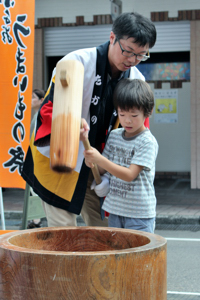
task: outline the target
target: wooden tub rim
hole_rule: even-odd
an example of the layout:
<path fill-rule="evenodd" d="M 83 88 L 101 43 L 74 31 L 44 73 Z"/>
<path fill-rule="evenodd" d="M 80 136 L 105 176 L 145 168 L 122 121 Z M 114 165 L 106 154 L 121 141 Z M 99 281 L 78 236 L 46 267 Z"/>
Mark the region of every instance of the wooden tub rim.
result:
<path fill-rule="evenodd" d="M 129 229 L 125 229 L 108 227 L 103 227 L 81 226 L 80 227 L 74 226 L 68 227 L 44 227 L 35 229 L 31 229 L 15 231 L 4 234 L 0 236 L 0 248 L 5 249 L 12 251 L 27 253 L 30 253 L 38 255 L 51 255 L 76 256 L 78 255 L 83 256 L 92 256 L 101 255 L 99 256 L 113 255 L 128 254 L 140 252 L 147 252 L 151 251 L 155 249 L 166 247 L 167 241 L 165 238 L 159 235 L 146 232 Z M 59 251 L 35 249 L 28 248 L 17 246 L 11 243 L 12 238 L 25 233 L 44 232 L 63 230 L 78 230 L 76 229 L 83 230 L 91 230 L 104 231 L 119 232 L 124 231 L 122 232 L 132 233 L 136 235 L 141 235 L 147 237 L 151 241 L 147 244 L 142 246 L 132 248 L 117 250 L 93 251 L 74 251 L 76 252 L 68 251 Z"/>

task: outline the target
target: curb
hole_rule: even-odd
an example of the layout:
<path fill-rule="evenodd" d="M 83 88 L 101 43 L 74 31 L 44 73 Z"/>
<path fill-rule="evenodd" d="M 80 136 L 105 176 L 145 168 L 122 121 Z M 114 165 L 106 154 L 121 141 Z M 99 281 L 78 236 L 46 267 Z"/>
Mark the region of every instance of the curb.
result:
<path fill-rule="evenodd" d="M 176 225 L 183 224 L 188 225 L 186 224 L 196 225 L 200 225 L 200 216 L 178 216 L 172 216 L 160 215 L 156 217 L 156 224 L 164 224 L 169 225 L 167 224 L 172 224 Z M 4 214 L 6 220 L 18 220 L 22 219 L 23 213 L 22 211 L 5 211 Z M 80 222 L 81 217 L 77 216 L 77 217 Z"/>
<path fill-rule="evenodd" d="M 4 215 L 6 220 L 17 220 L 22 219 L 23 213 L 22 211 L 4 211 Z"/>
<path fill-rule="evenodd" d="M 182 216 L 168 216 L 164 215 L 166 216 L 157 216 L 156 219 L 156 224 L 172 224 L 176 225 L 183 224 L 188 225 L 186 224 L 195 225 L 200 225 L 200 216 Z"/>
<path fill-rule="evenodd" d="M 180 217 L 170 216 L 168 217 L 166 216 L 158 218 L 157 217 L 155 229 L 158 230 L 182 231 L 186 231 L 195 232 L 200 231 L 200 218 L 198 217 L 192 216 L 194 217 L 178 216 Z"/>

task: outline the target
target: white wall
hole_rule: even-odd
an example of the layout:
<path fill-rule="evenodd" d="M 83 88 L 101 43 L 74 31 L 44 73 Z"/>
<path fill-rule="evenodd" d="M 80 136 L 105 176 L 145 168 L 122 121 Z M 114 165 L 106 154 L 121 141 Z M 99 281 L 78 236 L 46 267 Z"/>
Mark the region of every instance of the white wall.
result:
<path fill-rule="evenodd" d="M 131 0 L 122 0 L 122 8 L 123 12 L 126 12 L 130 10 L 133 10 L 149 18 L 150 16 L 150 12 L 155 12 L 168 11 L 169 13 L 169 17 L 177 17 L 178 11 L 179 10 L 185 10 L 200 9 L 200 1 L 198 0 L 148 0 L 144 0 L 140 1 L 136 0 L 129 1 Z"/>
<path fill-rule="evenodd" d="M 110 0 L 57 0 L 35 0 L 35 24 L 37 24 L 37 18 L 58 17 L 63 17 L 63 23 L 74 23 L 76 20 L 76 16 L 84 16 L 84 22 L 93 22 L 93 15 L 107 14 L 111 14 L 111 4 Z M 141 0 L 143 1 L 136 0 L 122 0 L 122 12 L 136 11 L 149 18 L 150 18 L 150 12 L 163 11 L 169 11 L 169 17 L 177 17 L 178 10 L 185 10 L 200 9 L 200 0 Z"/>
<path fill-rule="evenodd" d="M 63 17 L 63 23 L 76 23 L 76 16 L 84 16 L 84 22 L 93 22 L 93 15 L 110 14 L 111 10 L 111 2 L 108 0 L 66 0 L 35 0 L 35 21 L 36 25 L 37 18 L 58 17 Z"/>
<path fill-rule="evenodd" d="M 153 134 L 156 138 L 158 142 L 159 146 L 159 151 L 157 160 L 156 165 L 156 171 L 163 172 L 190 172 L 190 155 L 191 151 L 190 134 L 190 82 L 184 82 L 181 89 L 178 89 L 178 124 L 160 124 L 155 123 L 154 118 L 154 112 L 150 119 L 150 128 Z M 169 83 L 162 84 L 162 89 L 170 89 Z M 154 92 L 154 85 L 150 84 L 150 85 Z"/>

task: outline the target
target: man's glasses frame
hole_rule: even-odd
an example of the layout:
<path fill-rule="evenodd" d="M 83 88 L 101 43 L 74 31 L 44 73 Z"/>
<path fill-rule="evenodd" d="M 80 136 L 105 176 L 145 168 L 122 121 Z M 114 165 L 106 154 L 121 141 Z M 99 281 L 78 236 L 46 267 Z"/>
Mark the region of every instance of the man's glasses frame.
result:
<path fill-rule="evenodd" d="M 126 57 L 131 57 L 136 56 L 136 59 L 140 61 L 145 61 L 150 58 L 150 55 L 148 51 L 147 55 L 137 54 L 133 53 L 135 52 L 128 51 L 124 49 L 123 48 L 119 40 L 120 39 L 116 39 L 116 40 L 119 44 L 120 48 L 122 52 L 122 55 Z"/>

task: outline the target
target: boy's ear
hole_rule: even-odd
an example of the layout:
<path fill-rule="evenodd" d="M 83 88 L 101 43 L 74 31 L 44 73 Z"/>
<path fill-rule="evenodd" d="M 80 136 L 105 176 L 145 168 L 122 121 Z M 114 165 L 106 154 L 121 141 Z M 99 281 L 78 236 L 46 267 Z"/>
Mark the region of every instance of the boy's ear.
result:
<path fill-rule="evenodd" d="M 147 116 L 145 116 L 145 120 L 150 117 L 151 117 L 151 116 L 153 112 L 153 107 L 149 115 Z"/>
<path fill-rule="evenodd" d="M 148 117 L 150 117 L 151 116 L 153 112 L 153 107 L 152 109 Z"/>

